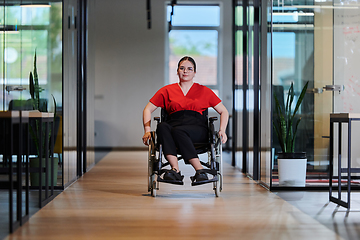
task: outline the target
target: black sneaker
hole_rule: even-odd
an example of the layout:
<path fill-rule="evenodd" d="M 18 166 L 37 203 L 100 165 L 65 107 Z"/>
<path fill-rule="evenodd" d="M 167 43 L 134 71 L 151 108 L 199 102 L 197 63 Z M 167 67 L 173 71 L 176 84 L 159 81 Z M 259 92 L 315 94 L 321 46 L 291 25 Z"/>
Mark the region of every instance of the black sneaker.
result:
<path fill-rule="evenodd" d="M 174 167 L 173 169 L 169 170 L 164 173 L 163 179 L 165 180 L 169 180 L 182 181 L 183 177 L 183 175 L 182 177 L 180 170 L 178 173 Z"/>
<path fill-rule="evenodd" d="M 208 177 L 206 173 L 200 170 L 197 170 L 195 175 L 194 178 L 195 181 L 198 182 L 204 181 L 208 180 Z"/>

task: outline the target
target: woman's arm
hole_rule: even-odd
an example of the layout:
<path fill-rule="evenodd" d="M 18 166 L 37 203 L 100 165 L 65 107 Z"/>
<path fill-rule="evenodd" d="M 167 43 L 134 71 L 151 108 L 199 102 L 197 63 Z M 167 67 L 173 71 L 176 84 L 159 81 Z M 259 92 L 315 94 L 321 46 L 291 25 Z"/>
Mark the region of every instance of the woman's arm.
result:
<path fill-rule="evenodd" d="M 145 107 L 143 111 L 143 118 L 144 134 L 142 138 L 144 144 L 147 145 L 148 145 L 148 140 L 149 140 L 151 136 L 150 132 L 151 130 L 151 113 L 155 111 L 157 108 L 157 106 L 156 106 L 150 102 L 149 102 Z"/>
<path fill-rule="evenodd" d="M 214 108 L 220 115 L 220 125 L 219 134 L 222 140 L 222 143 L 224 143 L 227 141 L 227 137 L 226 133 L 225 133 L 228 122 L 229 116 L 229 114 L 225 106 L 221 102 L 214 107 Z"/>

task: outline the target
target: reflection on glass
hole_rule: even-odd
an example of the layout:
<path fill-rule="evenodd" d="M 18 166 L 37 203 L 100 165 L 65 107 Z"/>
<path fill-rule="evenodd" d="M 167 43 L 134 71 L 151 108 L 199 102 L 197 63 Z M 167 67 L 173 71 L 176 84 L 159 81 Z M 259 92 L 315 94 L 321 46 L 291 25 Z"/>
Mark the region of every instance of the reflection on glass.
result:
<path fill-rule="evenodd" d="M 247 127 L 248 134 L 247 132 L 248 140 L 247 138 L 248 143 L 247 160 L 248 161 L 247 166 L 247 172 L 250 176 L 254 175 L 254 133 L 254 91 L 254 6 L 249 6 L 247 10 L 248 12 L 247 18 L 248 30 L 248 36 L 247 41 L 248 39 L 247 62 L 247 80 L 248 88 L 246 94 L 247 101 L 246 102 L 247 116 L 248 129 Z"/>
<path fill-rule="evenodd" d="M 40 94 L 40 99 L 46 99 L 47 103 L 47 111 L 51 112 L 55 112 L 55 105 L 52 98 L 54 96 L 56 103 L 56 115 L 61 118 L 62 114 L 62 1 L 52 1 L 48 7 L 33 5 L 26 7 L 22 7 L 19 1 L 15 4 L 0 7 L 1 30 L 0 33 L 0 58 L 2 62 L 0 66 L 1 73 L 0 77 L 1 101 L 0 110 L 4 111 L 9 110 L 9 103 L 13 100 L 26 100 L 30 98 L 29 85 L 29 73 L 34 71 L 34 56 L 36 51 L 37 59 L 37 68 L 40 87 L 44 89 Z M 57 147 L 56 153 L 62 154 L 62 147 L 57 138 L 55 144 Z M 62 132 L 57 132 L 58 137 L 62 138 Z M 25 90 L 19 92 L 20 87 Z M 32 5 L 32 0 L 27 2 Z"/>
<path fill-rule="evenodd" d="M 314 93 L 310 90 L 314 88 L 315 81 L 314 74 L 315 68 L 322 66 L 314 64 L 314 53 L 317 51 L 314 36 L 314 17 L 315 15 L 314 6 L 310 5 L 300 5 L 300 2 L 295 2 L 281 6 L 274 4 L 273 11 L 273 33 L 272 37 L 273 65 L 272 71 L 273 81 L 273 85 L 272 92 L 280 97 L 280 103 L 283 107 L 286 105 L 287 93 L 292 82 L 294 84 L 295 98 L 295 103 L 305 83 L 309 81 L 308 91 L 305 95 L 304 100 L 298 113 L 301 121 L 297 131 L 295 143 L 295 152 L 306 152 L 308 162 L 307 167 L 307 172 L 308 184 L 312 182 L 311 178 L 318 178 L 322 176 L 326 177 L 326 173 L 315 167 L 316 163 L 314 155 L 315 146 L 314 141 L 326 134 L 317 135 L 315 132 L 315 125 L 320 123 L 314 121 Z M 273 130 L 272 145 L 274 151 L 273 174 L 272 186 L 278 185 L 277 176 L 277 163 L 276 154 L 281 152 L 278 140 Z M 317 21 L 317 27 L 321 29 L 323 27 L 321 21 Z M 320 33 L 317 38 L 322 38 Z M 322 15 L 321 11 L 317 14 Z"/>
<path fill-rule="evenodd" d="M 2 103 L 1 110 L 8 110 L 8 104 L 13 99 L 27 99 L 30 97 L 29 90 L 29 72 L 33 70 L 34 58 L 35 50 L 37 55 L 37 64 L 39 79 L 39 83 L 44 90 L 41 94 L 41 98 L 50 99 L 50 93 L 54 95 L 58 107 L 62 106 L 62 31 L 62 6 L 60 2 L 58 3 L 52 3 L 50 8 L 35 7 L 24 8 L 19 5 L 5 7 L 6 17 L 5 22 L 5 26 L 16 26 L 16 34 L 6 31 L 0 32 L 1 40 L 1 48 L 5 50 L 8 54 L 2 57 L 6 69 L 2 69 L 1 83 L 3 88 L 6 86 L 16 86 L 20 85 L 28 90 L 20 92 L 13 91 L 2 95 Z M 50 102 L 49 108 L 52 106 Z"/>
<path fill-rule="evenodd" d="M 243 86 L 243 33 L 242 29 L 243 23 L 243 6 L 237 6 L 235 10 L 235 21 L 236 25 L 235 40 L 235 94 L 234 92 L 235 104 L 236 121 L 235 126 L 236 133 L 235 138 L 236 138 L 235 159 L 235 166 L 240 169 L 243 169 L 243 116 L 244 100 L 243 95 L 244 93 Z"/>
<path fill-rule="evenodd" d="M 359 66 L 360 56 L 360 24 L 359 1 L 342 1 L 336 0 L 334 3 L 334 30 L 334 40 L 334 78 L 332 84 L 343 87 L 343 91 L 335 91 L 333 97 L 334 113 L 360 113 L 360 105 L 358 104 L 360 100 L 360 70 Z M 359 121 L 352 121 L 351 126 L 351 140 L 352 144 L 351 151 L 351 168 L 360 168 L 360 148 L 356 147 L 356 143 L 360 141 L 358 132 L 359 132 Z M 342 134 L 342 142 L 347 148 L 347 129 L 345 128 Z M 347 161 L 347 149 L 342 149 L 342 164 Z M 352 173 L 352 178 L 359 178 L 359 174 L 356 173 Z M 334 172 L 336 173 L 336 166 L 334 166 Z M 334 161 L 337 160 L 335 154 Z M 337 134 L 334 129 L 335 135 Z"/>

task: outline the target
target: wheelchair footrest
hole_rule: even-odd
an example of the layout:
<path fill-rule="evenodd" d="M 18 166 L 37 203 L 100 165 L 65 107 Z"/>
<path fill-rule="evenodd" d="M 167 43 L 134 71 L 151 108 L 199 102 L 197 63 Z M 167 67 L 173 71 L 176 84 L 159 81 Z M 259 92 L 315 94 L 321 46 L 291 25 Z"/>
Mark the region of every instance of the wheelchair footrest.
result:
<path fill-rule="evenodd" d="M 158 182 L 162 182 L 172 184 L 180 185 L 184 185 L 184 182 L 181 180 L 166 180 L 162 178 L 159 176 L 158 175 L 157 180 Z"/>
<path fill-rule="evenodd" d="M 200 181 L 196 181 L 195 178 L 196 175 L 191 177 L 190 178 L 192 182 L 192 184 L 190 185 L 195 186 L 200 185 L 213 182 L 217 182 L 218 181 L 217 172 L 215 169 L 201 169 L 203 170 L 198 170 L 202 172 L 202 173 L 206 173 L 211 175 L 214 177 L 211 179 L 204 180 Z"/>
<path fill-rule="evenodd" d="M 190 185 L 195 186 L 200 185 L 213 182 L 217 182 L 218 180 L 217 176 L 215 176 L 211 179 L 197 182 L 192 182 L 192 184 Z"/>

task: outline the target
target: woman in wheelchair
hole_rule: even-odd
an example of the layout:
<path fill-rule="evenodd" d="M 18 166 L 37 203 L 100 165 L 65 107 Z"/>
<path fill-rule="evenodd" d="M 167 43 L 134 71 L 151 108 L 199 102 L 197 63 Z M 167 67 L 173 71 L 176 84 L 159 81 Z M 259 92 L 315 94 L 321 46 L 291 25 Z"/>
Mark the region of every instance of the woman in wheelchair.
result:
<path fill-rule="evenodd" d="M 158 90 L 143 110 L 143 114 L 144 134 L 142 138 L 144 144 L 148 146 L 151 135 L 150 125 L 151 119 L 151 114 L 159 107 L 167 111 L 168 117 L 166 121 L 158 124 L 156 132 L 158 141 L 162 146 L 164 156 L 171 166 L 171 170 L 167 170 L 163 176 L 163 181 L 171 183 L 182 182 L 183 178 L 179 169 L 177 154 L 180 153 L 186 164 L 191 164 L 196 171 L 195 176 L 191 177 L 192 181 L 200 184 L 208 180 L 207 174 L 203 171 L 203 167 L 200 161 L 195 148 L 194 143 L 203 143 L 209 141 L 209 136 L 206 116 L 201 114 L 210 107 L 214 108 L 220 115 L 220 127 L 218 133 L 223 144 L 227 141 L 227 136 L 225 130 L 227 126 L 229 115 L 227 110 L 217 95 L 210 89 L 193 81 L 196 73 L 196 64 L 193 58 L 185 55 L 178 63 L 177 74 L 180 82 L 167 85 Z"/>

